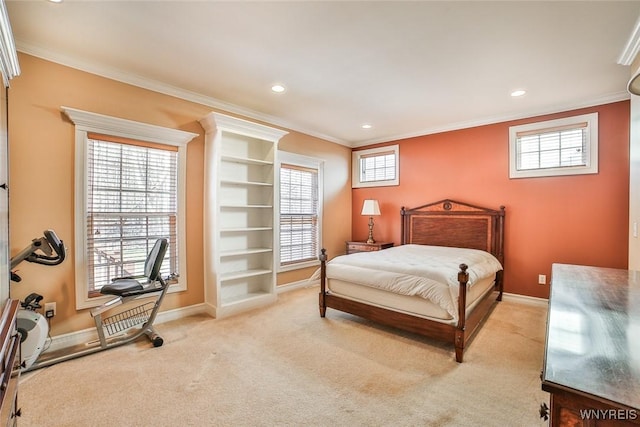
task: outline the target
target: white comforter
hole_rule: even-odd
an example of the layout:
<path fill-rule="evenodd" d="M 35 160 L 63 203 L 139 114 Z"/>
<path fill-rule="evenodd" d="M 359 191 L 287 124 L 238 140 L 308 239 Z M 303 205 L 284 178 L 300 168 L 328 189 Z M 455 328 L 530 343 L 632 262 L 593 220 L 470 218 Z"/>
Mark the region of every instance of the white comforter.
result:
<path fill-rule="evenodd" d="M 457 300 L 459 292 L 459 283 L 457 279 L 460 264 L 464 263 L 468 265 L 469 281 L 467 286 L 472 286 L 477 280 L 492 276 L 503 267 L 493 255 L 481 250 L 420 245 L 402 245 L 380 251 L 358 253 L 336 257 L 327 264 L 327 278 L 346 281 L 406 295 L 423 297 L 437 304 L 449 313 L 453 318 L 457 320 Z"/>

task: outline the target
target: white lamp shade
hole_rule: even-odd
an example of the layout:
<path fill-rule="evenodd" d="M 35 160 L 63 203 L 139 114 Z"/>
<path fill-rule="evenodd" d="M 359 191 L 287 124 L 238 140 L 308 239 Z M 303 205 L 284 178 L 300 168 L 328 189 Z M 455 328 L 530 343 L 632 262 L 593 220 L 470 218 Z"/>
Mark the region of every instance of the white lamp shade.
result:
<path fill-rule="evenodd" d="M 380 211 L 378 201 L 372 199 L 368 199 L 364 201 L 362 210 L 361 215 L 372 216 L 376 215 L 380 215 Z"/>

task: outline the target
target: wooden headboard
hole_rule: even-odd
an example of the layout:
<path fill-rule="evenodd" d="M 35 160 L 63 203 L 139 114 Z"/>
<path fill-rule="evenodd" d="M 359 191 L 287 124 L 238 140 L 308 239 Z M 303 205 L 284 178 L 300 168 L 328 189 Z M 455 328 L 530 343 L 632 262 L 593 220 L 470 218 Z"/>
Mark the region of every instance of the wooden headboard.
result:
<path fill-rule="evenodd" d="M 401 244 L 417 244 L 480 249 L 492 253 L 504 266 L 504 229 L 505 207 L 501 206 L 498 210 L 489 209 L 451 200 L 447 199 L 410 209 L 401 208 Z"/>

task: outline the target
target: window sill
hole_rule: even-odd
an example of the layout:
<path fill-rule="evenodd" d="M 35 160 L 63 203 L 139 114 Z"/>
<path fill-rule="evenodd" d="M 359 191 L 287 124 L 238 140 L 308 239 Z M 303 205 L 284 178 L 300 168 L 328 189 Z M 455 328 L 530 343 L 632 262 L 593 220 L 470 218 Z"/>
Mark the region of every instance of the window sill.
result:
<path fill-rule="evenodd" d="M 312 267 L 316 267 L 320 265 L 320 264 L 319 260 L 312 260 L 314 261 L 309 261 L 293 264 L 282 266 L 279 267 L 277 271 L 278 273 L 291 271 Z"/>

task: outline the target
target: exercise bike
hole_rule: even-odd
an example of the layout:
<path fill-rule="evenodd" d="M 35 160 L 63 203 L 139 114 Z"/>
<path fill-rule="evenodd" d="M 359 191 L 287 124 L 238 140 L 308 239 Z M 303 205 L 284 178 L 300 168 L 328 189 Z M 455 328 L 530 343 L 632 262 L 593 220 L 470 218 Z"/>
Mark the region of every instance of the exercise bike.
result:
<path fill-rule="evenodd" d="M 45 348 L 45 344 L 49 334 L 49 325 L 47 319 L 41 314 L 36 311 L 41 308 L 40 302 L 44 296 L 34 293 L 30 293 L 21 304 L 22 309 L 17 312 L 17 329 L 21 336 L 21 352 L 23 356 L 25 369 L 30 367 Z M 20 282 L 21 278 L 13 269 L 23 261 L 49 266 L 56 266 L 64 261 L 66 253 L 63 243 L 52 230 L 44 230 L 44 237 L 33 239 L 30 245 L 25 248 L 10 260 L 11 280 L 15 282 Z"/>
<path fill-rule="evenodd" d="M 145 334 L 155 348 L 163 345 L 163 340 L 153 327 L 156 316 L 169 286 L 159 273 L 168 247 L 167 239 L 158 239 L 147 256 L 142 275 L 117 278 L 100 289 L 101 294 L 115 297 L 89 311 L 95 322 L 97 339 L 84 344 L 47 352 L 43 351 L 49 331 L 48 323 L 45 317 L 35 311 L 40 307 L 39 303 L 42 297 L 33 293 L 22 303 L 24 310 L 20 310 L 18 317 L 18 330 L 22 333 L 22 351 L 24 362 L 23 372 L 33 370 L 133 342 Z M 24 260 L 46 265 L 56 265 L 64 261 L 65 251 L 63 243 L 52 230 L 46 230 L 43 238 L 33 240 L 32 244 L 11 260 L 11 269 Z M 12 279 L 19 277 L 12 272 Z M 114 313 L 107 317 L 104 315 Z"/>

